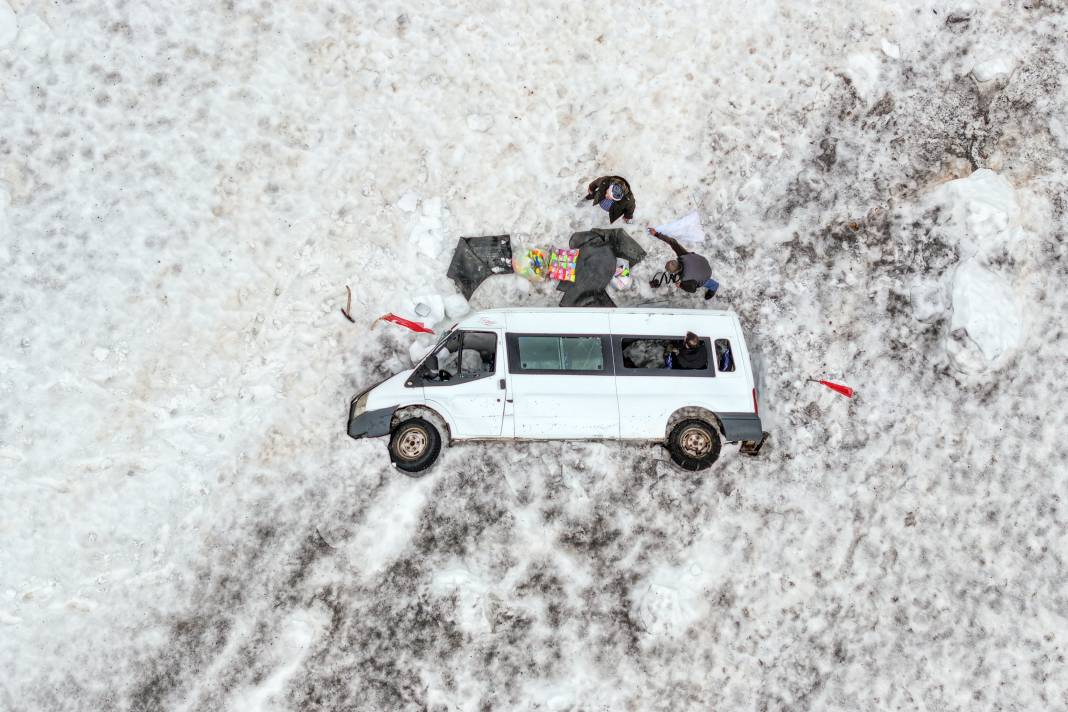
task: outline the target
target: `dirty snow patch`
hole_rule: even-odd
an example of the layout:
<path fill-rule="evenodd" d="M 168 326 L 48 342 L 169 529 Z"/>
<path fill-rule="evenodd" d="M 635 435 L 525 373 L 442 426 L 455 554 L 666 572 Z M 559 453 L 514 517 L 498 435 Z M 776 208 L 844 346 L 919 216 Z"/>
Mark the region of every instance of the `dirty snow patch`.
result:
<path fill-rule="evenodd" d="M 281 633 L 266 656 L 274 663 L 274 670 L 255 686 L 239 691 L 229 709 L 257 712 L 287 708 L 284 697 L 287 684 L 301 666 L 316 641 L 325 630 L 329 622 L 329 614 L 320 607 L 296 611 L 283 624 Z"/>

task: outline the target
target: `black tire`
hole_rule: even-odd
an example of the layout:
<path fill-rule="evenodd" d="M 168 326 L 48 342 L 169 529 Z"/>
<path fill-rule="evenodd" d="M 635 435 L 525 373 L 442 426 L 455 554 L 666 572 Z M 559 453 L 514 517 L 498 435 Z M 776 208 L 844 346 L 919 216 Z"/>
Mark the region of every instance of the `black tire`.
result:
<path fill-rule="evenodd" d="M 680 467 L 686 470 L 695 471 L 706 469 L 716 462 L 721 452 L 721 440 L 716 428 L 704 420 L 696 419 L 688 419 L 680 422 L 671 431 L 667 444 L 672 460 Z"/>
<path fill-rule="evenodd" d="M 432 423 L 420 418 L 411 418 L 402 421 L 395 426 L 391 433 L 389 445 L 390 458 L 397 468 L 410 475 L 419 476 L 433 465 L 440 453 L 442 441 L 439 431 Z"/>

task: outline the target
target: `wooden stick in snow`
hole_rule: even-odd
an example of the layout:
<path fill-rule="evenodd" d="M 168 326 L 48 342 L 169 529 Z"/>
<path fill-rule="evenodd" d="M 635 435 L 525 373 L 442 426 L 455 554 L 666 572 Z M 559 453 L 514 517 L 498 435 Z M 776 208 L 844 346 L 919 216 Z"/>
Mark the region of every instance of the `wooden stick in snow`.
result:
<path fill-rule="evenodd" d="M 352 295 L 350 287 L 346 284 L 347 296 L 347 307 L 340 309 L 342 313 L 348 321 L 354 324 L 355 322 L 351 315 L 351 309 Z"/>

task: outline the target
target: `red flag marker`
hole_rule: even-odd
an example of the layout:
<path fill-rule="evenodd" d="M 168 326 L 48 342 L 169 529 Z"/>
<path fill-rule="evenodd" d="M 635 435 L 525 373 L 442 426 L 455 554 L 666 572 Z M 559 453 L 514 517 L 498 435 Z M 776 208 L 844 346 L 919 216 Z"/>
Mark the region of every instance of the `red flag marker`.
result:
<path fill-rule="evenodd" d="M 850 387 L 824 380 L 808 379 L 810 381 L 819 383 L 849 398 L 851 398 L 854 394 L 854 390 Z"/>
<path fill-rule="evenodd" d="M 422 323 L 412 321 L 396 315 L 392 313 L 389 313 L 376 319 L 376 322 L 380 320 L 391 322 L 418 333 L 435 334 L 433 330 L 428 328 Z"/>

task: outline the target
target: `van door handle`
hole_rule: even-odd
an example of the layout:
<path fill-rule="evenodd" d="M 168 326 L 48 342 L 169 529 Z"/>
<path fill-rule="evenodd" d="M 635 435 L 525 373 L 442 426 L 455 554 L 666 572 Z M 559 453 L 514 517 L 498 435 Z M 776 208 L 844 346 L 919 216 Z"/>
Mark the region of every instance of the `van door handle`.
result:
<path fill-rule="evenodd" d="M 499 380 L 499 387 L 502 391 L 506 389 L 506 380 L 502 378 L 502 379 Z"/>

